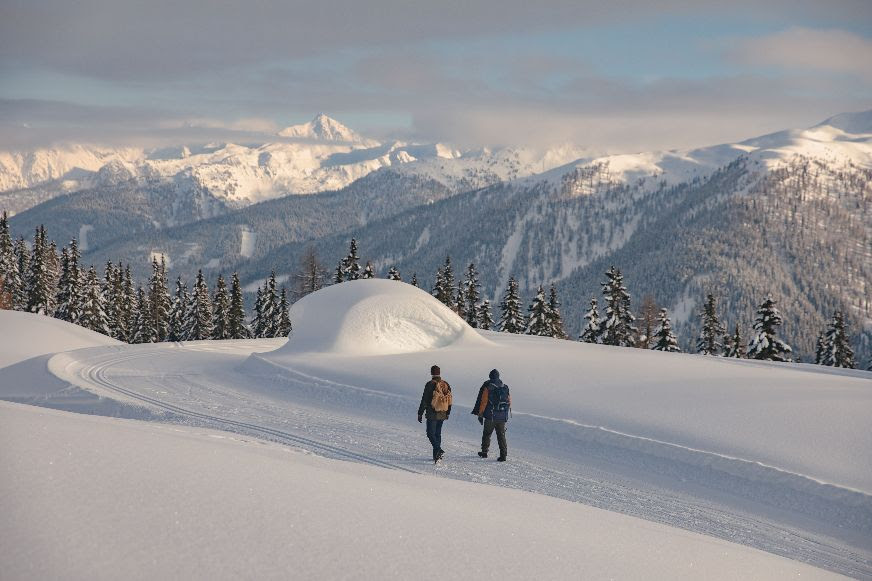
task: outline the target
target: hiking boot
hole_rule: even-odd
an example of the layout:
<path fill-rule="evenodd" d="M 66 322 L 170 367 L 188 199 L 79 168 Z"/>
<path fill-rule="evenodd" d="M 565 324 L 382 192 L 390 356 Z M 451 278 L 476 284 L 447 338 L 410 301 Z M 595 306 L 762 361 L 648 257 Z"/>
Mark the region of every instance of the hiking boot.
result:
<path fill-rule="evenodd" d="M 487 452 L 478 452 L 478 456 L 482 458 L 487 458 L 488 456 Z"/>
<path fill-rule="evenodd" d="M 499 462 L 505 462 L 506 460 L 506 456 L 501 456 L 496 460 Z"/>
<path fill-rule="evenodd" d="M 445 451 L 440 449 L 437 454 L 436 456 L 436 460 L 440 460 L 444 457 Z"/>

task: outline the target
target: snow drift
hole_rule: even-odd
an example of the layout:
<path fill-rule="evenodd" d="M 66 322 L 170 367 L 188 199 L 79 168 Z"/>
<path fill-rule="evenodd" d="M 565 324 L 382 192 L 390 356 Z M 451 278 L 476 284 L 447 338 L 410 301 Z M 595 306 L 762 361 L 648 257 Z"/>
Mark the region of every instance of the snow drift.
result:
<path fill-rule="evenodd" d="M 350 355 L 385 355 L 420 352 L 452 346 L 483 346 L 489 343 L 456 314 L 429 294 L 408 284 L 389 280 L 370 279 L 349 282 L 324 288 L 295 303 L 290 312 L 293 328 L 289 342 L 275 353 L 315 352 Z"/>
<path fill-rule="evenodd" d="M 0 310 L 0 368 L 41 355 L 90 347 L 120 345 L 117 340 L 70 323 L 36 314 L 6 310 Z"/>

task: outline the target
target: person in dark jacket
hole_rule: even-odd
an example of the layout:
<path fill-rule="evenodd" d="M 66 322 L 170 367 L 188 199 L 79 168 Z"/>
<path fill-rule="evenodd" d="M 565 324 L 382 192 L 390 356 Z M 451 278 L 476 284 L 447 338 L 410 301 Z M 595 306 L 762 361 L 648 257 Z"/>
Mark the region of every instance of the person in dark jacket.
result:
<path fill-rule="evenodd" d="M 447 406 L 447 410 L 441 411 L 437 411 L 433 406 L 433 396 L 437 386 L 441 381 L 448 385 L 441 377 L 441 369 L 434 364 L 431 368 L 431 380 L 426 383 L 418 410 L 417 419 L 420 424 L 426 413 L 426 432 L 433 449 L 433 458 L 434 462 L 439 461 L 444 455 L 444 451 L 441 447 L 441 437 L 442 423 L 450 417 L 451 407 L 450 402 Z M 448 386 L 449 397 L 450 399 L 450 386 Z"/>
<path fill-rule="evenodd" d="M 477 454 L 482 458 L 487 458 L 492 434 L 496 431 L 500 454 L 498 461 L 506 461 L 507 453 L 506 426 L 510 415 L 511 399 L 507 385 L 501 381 L 499 371 L 494 368 L 489 375 L 489 380 L 482 384 L 474 407 L 471 413 L 477 415 L 480 423 L 483 427 L 482 444 L 481 451 Z"/>

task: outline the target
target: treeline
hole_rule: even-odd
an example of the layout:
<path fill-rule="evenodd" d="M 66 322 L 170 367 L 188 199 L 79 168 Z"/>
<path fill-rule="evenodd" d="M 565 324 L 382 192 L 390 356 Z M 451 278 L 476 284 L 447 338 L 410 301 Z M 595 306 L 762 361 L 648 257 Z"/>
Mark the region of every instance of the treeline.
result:
<path fill-rule="evenodd" d="M 327 272 L 311 247 L 302 258 L 291 297 L 285 287 L 279 287 L 275 270 L 257 290 L 253 318 L 248 321 L 238 274 L 232 273 L 229 290 L 223 275 L 218 275 L 213 293 L 200 269 L 191 290 L 179 275 L 173 295 L 169 294 L 165 258 L 152 257 L 151 275 L 145 285 L 134 288 L 129 265 L 107 263 L 101 277 L 93 265 L 86 270 L 79 266 L 80 257 L 75 238 L 58 255 L 56 243 L 48 241 L 43 226 L 37 228 L 31 249 L 22 238 L 12 243 L 5 212 L 0 220 L 0 307 L 53 316 L 130 343 L 216 339 L 238 339 L 288 336 L 292 328 L 289 312 L 289 303 L 328 285 Z M 490 301 L 482 298 L 478 270 L 472 262 L 456 280 L 450 255 L 437 270 L 431 294 L 476 329 L 567 339 L 556 288 L 539 286 L 525 313 L 517 279 L 511 276 L 499 305 L 499 320 L 494 320 Z M 650 297 L 645 297 L 638 317 L 632 312 L 631 297 L 620 270 L 612 265 L 601 284 L 604 310 L 600 315 L 598 298 L 592 296 L 578 340 L 583 342 L 675 352 L 681 351 L 666 308 L 658 309 Z M 772 297 L 768 295 L 758 307 L 749 342 L 745 342 L 738 323 L 730 331 L 718 316 L 716 296 L 708 294 L 700 316 L 702 325 L 695 352 L 705 355 L 792 362 L 792 348 L 777 334 L 783 320 Z M 843 312 L 836 310 L 829 328 L 819 334 L 815 364 L 839 367 L 856 367 Z M 357 241 L 352 238 L 347 255 L 339 261 L 331 279 L 333 284 L 377 276 L 371 261 L 362 266 Z M 387 278 L 401 282 L 402 278 L 396 267 L 390 267 Z M 419 286 L 417 273 L 412 274 L 410 285 Z"/>

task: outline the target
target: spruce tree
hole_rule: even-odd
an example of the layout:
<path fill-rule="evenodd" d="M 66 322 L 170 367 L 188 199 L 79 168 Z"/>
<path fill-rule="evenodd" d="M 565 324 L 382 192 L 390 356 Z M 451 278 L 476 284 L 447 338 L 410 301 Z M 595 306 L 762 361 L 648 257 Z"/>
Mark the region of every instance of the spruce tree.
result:
<path fill-rule="evenodd" d="M 30 256 L 30 252 L 23 237 L 16 240 L 15 245 L 14 244 L 16 261 L 18 265 L 19 279 L 19 283 L 17 289 L 13 289 L 13 299 L 14 309 L 24 311 L 28 310 L 29 296 Z"/>
<path fill-rule="evenodd" d="M 279 301 L 276 276 L 275 271 L 271 271 L 271 273 L 265 284 L 262 299 L 262 308 L 261 315 L 263 319 L 263 337 L 268 338 L 273 338 L 278 336 L 280 315 L 279 308 Z"/>
<path fill-rule="evenodd" d="M 172 299 L 168 320 L 169 324 L 168 340 L 177 342 L 189 340 L 186 334 L 188 320 L 188 310 L 190 299 L 187 284 L 183 281 L 181 276 L 178 276 L 175 286 L 175 292 Z"/>
<path fill-rule="evenodd" d="M 119 282 L 116 277 L 115 266 L 111 261 L 107 261 L 104 270 L 104 275 L 102 283 L 104 304 L 104 308 L 106 315 L 107 323 L 111 331 L 111 336 L 117 338 L 116 334 L 118 316 L 117 309 L 119 300 L 118 295 L 121 291 Z"/>
<path fill-rule="evenodd" d="M 465 302 L 465 313 L 467 323 L 475 329 L 478 325 L 479 319 L 479 304 L 481 296 L 480 293 L 481 284 L 479 282 L 479 274 L 475 267 L 474 263 L 470 263 L 466 270 L 465 277 L 463 284 L 463 299 Z"/>
<path fill-rule="evenodd" d="M 13 243 L 8 225 L 8 217 L 5 210 L 0 218 L 0 277 L 4 282 L 4 290 L 8 294 L 12 304 L 12 308 L 15 308 L 15 297 L 21 294 L 22 279 L 19 271 L 15 248 L 15 244 Z"/>
<path fill-rule="evenodd" d="M 677 340 L 672 330 L 670 321 L 667 315 L 666 309 L 662 307 L 659 317 L 659 323 L 657 331 L 655 332 L 653 350 L 671 352 L 681 352 Z"/>
<path fill-rule="evenodd" d="M 345 281 L 345 276 L 344 261 L 340 260 L 335 271 L 334 270 L 334 275 L 332 280 L 333 284 L 337 284 L 341 283 Z"/>
<path fill-rule="evenodd" d="M 491 309 L 491 305 L 489 300 L 485 299 L 479 306 L 477 310 L 478 311 L 477 318 L 478 328 L 484 330 L 491 330 L 494 324 Z"/>
<path fill-rule="evenodd" d="M 266 331 L 269 326 L 268 321 L 264 316 L 264 298 L 263 289 L 259 286 L 256 291 L 256 298 L 254 308 L 254 317 L 252 321 L 252 333 L 255 338 L 262 338 L 266 336 Z"/>
<path fill-rule="evenodd" d="M 459 317 L 465 320 L 466 318 L 466 307 L 464 287 L 462 280 L 458 280 L 455 296 L 455 301 L 452 308 Z"/>
<path fill-rule="evenodd" d="M 624 284 L 622 272 L 613 265 L 606 273 L 607 281 L 601 284 L 603 288 L 602 293 L 605 299 L 606 311 L 600 323 L 600 335 L 602 344 L 617 346 L 633 346 L 637 330 L 633 324 L 635 319 L 630 307 L 630 296 Z"/>
<path fill-rule="evenodd" d="M 549 318 L 550 336 L 555 338 L 566 339 L 567 335 L 564 328 L 560 311 L 560 303 L 557 296 L 556 288 L 552 285 L 549 292 L 549 297 L 548 308 Z"/>
<path fill-rule="evenodd" d="M 360 278 L 361 271 L 359 262 L 360 258 L 358 254 L 358 245 L 356 239 L 352 238 L 350 243 L 349 252 L 343 261 L 343 278 L 348 281 L 357 280 Z"/>
<path fill-rule="evenodd" d="M 279 318 L 278 319 L 277 333 L 276 337 L 289 337 L 292 327 L 289 312 L 289 305 L 286 294 L 286 289 L 282 286 L 280 294 L 280 299 L 278 307 Z"/>
<path fill-rule="evenodd" d="M 368 261 L 360 277 L 362 279 L 371 279 L 375 278 L 374 270 L 372 264 Z"/>
<path fill-rule="evenodd" d="M 552 332 L 551 321 L 551 315 L 548 302 L 546 298 L 544 288 L 540 285 L 535 296 L 528 309 L 529 313 L 526 330 L 526 334 L 533 335 L 550 337 Z"/>
<path fill-rule="evenodd" d="M 95 269 L 92 265 L 87 273 L 85 281 L 85 290 L 81 316 L 79 325 L 94 331 L 111 337 L 111 332 L 108 326 L 108 322 L 104 308 L 102 286 Z"/>
<path fill-rule="evenodd" d="M 399 272 L 396 267 L 392 266 L 389 270 L 388 274 L 388 278 L 389 280 L 398 281 L 402 281 L 402 279 Z"/>
<path fill-rule="evenodd" d="M 844 314 L 842 311 L 836 311 L 830 326 L 826 333 L 824 340 L 824 345 L 823 354 L 820 365 L 854 369 L 855 365 L 854 352 L 850 345 L 849 338 L 846 329 Z"/>
<path fill-rule="evenodd" d="M 736 323 L 733 334 L 728 342 L 726 342 L 725 357 L 734 358 L 745 358 L 746 354 L 744 342 L 741 336 L 740 328 L 738 323 Z"/>
<path fill-rule="evenodd" d="M 58 286 L 61 272 L 60 269 L 60 258 L 58 252 L 56 243 L 52 240 L 48 246 L 46 261 L 49 284 L 49 292 L 52 302 L 52 309 L 50 316 L 53 314 L 57 306 L 56 298 L 58 290 Z"/>
<path fill-rule="evenodd" d="M 229 325 L 229 312 L 230 302 L 225 281 L 222 274 L 219 274 L 216 284 L 216 287 L 213 302 L 212 339 L 221 340 L 230 338 Z"/>
<path fill-rule="evenodd" d="M 232 276 L 230 298 L 230 307 L 228 315 L 228 327 L 230 338 L 235 339 L 244 339 L 249 338 L 251 334 L 246 325 L 245 317 L 244 300 L 241 287 L 239 280 L 238 273 L 234 272 Z"/>
<path fill-rule="evenodd" d="M 518 334 L 523 333 L 526 328 L 526 322 L 524 317 L 521 312 L 521 301 L 518 289 L 518 284 L 514 277 L 510 277 L 506 291 L 499 305 L 501 314 L 499 324 L 499 331 L 504 332 Z"/>
<path fill-rule="evenodd" d="M 167 283 L 165 258 L 162 254 L 160 263 L 155 256 L 152 260 L 152 274 L 149 283 L 149 301 L 152 330 L 155 334 L 154 341 L 159 342 L 167 340 L 169 332 L 169 321 L 170 299 Z"/>
<path fill-rule="evenodd" d="M 592 297 L 590 301 L 590 306 L 588 310 L 585 314 L 586 323 L 579 337 L 579 341 L 587 343 L 600 343 L 600 323 L 598 311 L 598 303 L 596 297 Z"/>
<path fill-rule="evenodd" d="M 55 317 L 71 323 L 78 324 L 80 319 L 83 299 L 83 282 L 78 261 L 78 251 L 75 239 L 70 242 L 70 248 L 62 249 L 61 265 L 62 269 L 59 284 Z"/>
<path fill-rule="evenodd" d="M 36 230 L 30 261 L 30 268 L 27 283 L 27 311 L 52 316 L 54 311 L 54 295 L 51 278 L 52 277 L 49 254 L 49 247 L 46 238 L 45 228 L 41 225 Z"/>
<path fill-rule="evenodd" d="M 192 295 L 193 303 L 193 308 L 190 314 L 190 318 L 191 324 L 190 329 L 189 340 L 204 340 L 209 339 L 212 335 L 212 307 L 209 290 L 208 286 L 203 275 L 202 270 L 199 269 Z"/>
<path fill-rule="evenodd" d="M 825 343 L 826 333 L 825 331 L 818 334 L 816 341 L 816 345 L 815 364 L 821 365 L 824 359 L 825 355 Z"/>
<path fill-rule="evenodd" d="M 151 328 L 151 319 L 147 296 L 142 287 L 138 287 L 137 291 L 134 309 L 132 311 L 132 321 L 129 342 L 135 344 L 139 344 L 151 342 L 154 334 Z"/>
<path fill-rule="evenodd" d="M 702 328 L 697 343 L 697 353 L 704 355 L 721 355 L 724 347 L 721 343 L 721 339 L 724 333 L 724 329 L 717 315 L 716 308 L 716 300 L 713 294 L 709 293 L 706 298 L 706 301 L 701 314 L 702 322 Z"/>
<path fill-rule="evenodd" d="M 777 336 L 777 329 L 782 323 L 782 318 L 776 307 L 776 303 L 771 296 L 768 296 L 756 311 L 756 318 L 753 326 L 755 333 L 748 347 L 748 358 L 760 360 L 787 362 L 791 361 L 792 348 Z"/>
<path fill-rule="evenodd" d="M 410 284 L 415 287 L 419 287 L 419 284 L 416 273 L 413 273 L 412 277 L 409 284 Z"/>
<path fill-rule="evenodd" d="M 129 342 L 132 337 L 137 297 L 134 289 L 129 263 L 123 270 L 121 288 L 121 292 L 117 309 L 118 319 L 117 338 L 122 341 Z M 119 272 L 121 272 L 122 266 L 119 262 Z"/>

